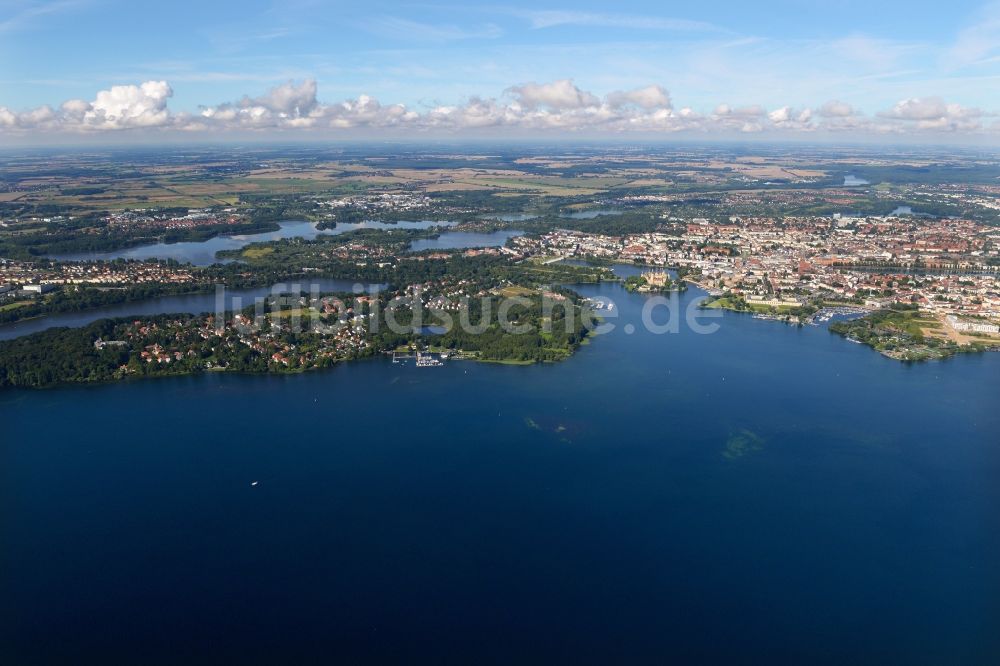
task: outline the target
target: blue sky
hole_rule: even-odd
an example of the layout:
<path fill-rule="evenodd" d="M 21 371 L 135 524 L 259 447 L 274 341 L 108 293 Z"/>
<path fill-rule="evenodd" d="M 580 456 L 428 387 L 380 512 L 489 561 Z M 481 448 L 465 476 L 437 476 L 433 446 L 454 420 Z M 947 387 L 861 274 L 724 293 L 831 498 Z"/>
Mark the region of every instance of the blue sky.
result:
<path fill-rule="evenodd" d="M 244 108 L 240 127 L 246 128 L 250 106 L 262 108 L 274 121 L 253 120 L 259 130 L 291 128 L 290 114 L 301 120 L 294 128 L 328 131 L 333 127 L 431 126 L 427 115 L 444 108 L 449 131 L 531 129 L 552 125 L 553 131 L 637 128 L 655 132 L 654 106 L 667 108 L 673 120 L 658 119 L 670 131 L 815 130 L 824 118 L 836 118 L 846 132 L 994 132 L 994 113 L 1000 109 L 1000 3 L 956 1 L 918 8 L 912 2 L 806 1 L 668 3 L 660 2 L 499 2 L 495 4 L 283 1 L 140 3 L 114 0 L 0 0 L 0 129 L 40 132 L 78 128 L 203 129 L 206 122 L 221 126 L 223 113 L 206 120 L 205 108 Z M 603 113 L 609 94 L 654 87 L 666 94 L 657 105 L 643 103 L 626 113 Z M 273 103 L 269 89 L 290 83 L 315 82 L 316 99 L 291 108 Z M 132 106 L 95 104 L 100 90 L 165 81 L 170 90 L 147 99 L 145 92 L 117 91 Z M 384 107 L 403 104 L 406 110 L 375 120 L 356 103 L 349 113 L 324 107 L 363 95 Z M 567 80 L 583 95 L 572 102 L 543 90 L 533 98 L 516 92 L 526 84 L 546 85 Z M 493 106 L 467 111 L 469 101 L 486 100 Z M 80 100 L 71 113 L 59 110 L 66 100 Z M 110 109 L 131 121 L 110 123 Z M 729 118 L 728 124 L 710 123 L 711 118 Z"/>

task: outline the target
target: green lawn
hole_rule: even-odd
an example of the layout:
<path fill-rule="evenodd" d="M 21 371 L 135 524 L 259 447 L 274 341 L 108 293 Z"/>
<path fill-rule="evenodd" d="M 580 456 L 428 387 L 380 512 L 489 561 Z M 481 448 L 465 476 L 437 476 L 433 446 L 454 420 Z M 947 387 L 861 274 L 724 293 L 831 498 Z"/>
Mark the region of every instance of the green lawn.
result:
<path fill-rule="evenodd" d="M 16 301 L 0 306 L 0 312 L 13 310 L 22 307 L 29 305 L 33 302 L 31 301 Z"/>

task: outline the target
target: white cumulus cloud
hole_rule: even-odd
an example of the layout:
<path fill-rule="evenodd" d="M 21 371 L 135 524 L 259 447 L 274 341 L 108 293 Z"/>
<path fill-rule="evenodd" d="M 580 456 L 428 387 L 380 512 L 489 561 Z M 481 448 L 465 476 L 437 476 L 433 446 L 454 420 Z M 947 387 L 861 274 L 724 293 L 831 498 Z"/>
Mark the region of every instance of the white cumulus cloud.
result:
<path fill-rule="evenodd" d="M 93 100 L 71 99 L 56 108 L 45 106 L 19 111 L 0 105 L 0 133 L 90 133 L 128 130 L 202 132 L 252 131 L 257 132 L 312 131 L 334 133 L 356 130 L 386 130 L 415 135 L 421 133 L 503 133 L 538 132 L 619 134 L 624 133 L 797 133 L 821 131 L 864 133 L 894 133 L 997 132 L 996 125 L 984 126 L 991 113 L 947 102 L 939 97 L 908 98 L 873 116 L 867 116 L 847 102 L 832 100 L 813 108 L 784 105 L 769 110 L 760 105 L 733 106 L 723 103 L 705 115 L 685 106 L 675 110 L 670 94 L 659 84 L 611 92 L 602 98 L 567 79 L 513 86 L 497 97 L 472 97 L 460 104 L 441 104 L 419 111 L 400 104 L 384 103 L 368 94 L 332 103 L 320 101 L 317 81 L 308 79 L 300 82 L 288 81 L 261 94 L 201 107 L 198 114 L 172 111 L 167 105 L 174 92 L 166 81 L 149 81 L 135 85 L 119 85 L 97 92 Z"/>
<path fill-rule="evenodd" d="M 879 115 L 884 118 L 903 122 L 903 126 L 911 125 L 922 130 L 945 131 L 974 131 L 982 128 L 982 119 L 986 114 L 979 109 L 966 107 L 953 103 L 948 103 L 940 97 L 927 97 L 925 98 L 909 98 L 900 101 Z"/>
<path fill-rule="evenodd" d="M 93 101 L 74 99 L 64 102 L 57 112 L 47 105 L 15 114 L 7 110 L 6 114 L 0 113 L 6 120 L 0 120 L 0 125 L 26 130 L 87 131 L 117 130 L 139 128 L 158 128 L 170 126 L 176 118 L 167 109 L 167 101 L 174 93 L 166 81 L 148 81 L 139 85 L 119 85 L 98 92 Z"/>
<path fill-rule="evenodd" d="M 843 118 L 855 115 L 855 110 L 850 104 L 836 100 L 830 100 L 823 104 L 817 111 L 817 115 L 824 118 Z"/>
<path fill-rule="evenodd" d="M 533 82 L 509 88 L 507 92 L 515 97 L 520 104 L 527 108 L 546 107 L 557 110 L 564 109 L 575 109 L 599 104 L 599 99 L 590 93 L 580 89 L 569 79 L 561 79 L 550 83 L 538 84 Z"/>
<path fill-rule="evenodd" d="M 611 106 L 617 108 L 631 104 L 646 109 L 654 109 L 658 108 L 667 109 L 671 108 L 671 99 L 668 92 L 658 84 L 644 87 L 628 91 L 616 91 L 607 95 L 606 101 Z"/>

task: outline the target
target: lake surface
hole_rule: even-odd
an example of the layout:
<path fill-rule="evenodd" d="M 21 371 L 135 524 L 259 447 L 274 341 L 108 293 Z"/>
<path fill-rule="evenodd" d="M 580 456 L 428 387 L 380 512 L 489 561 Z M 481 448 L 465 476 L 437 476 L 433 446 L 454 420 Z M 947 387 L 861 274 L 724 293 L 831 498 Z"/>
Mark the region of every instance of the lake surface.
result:
<path fill-rule="evenodd" d="M 853 175 L 847 175 L 844 179 L 844 186 L 850 187 L 859 186 L 869 185 L 870 181 L 857 177 Z"/>
<path fill-rule="evenodd" d="M 929 217 L 933 217 L 932 215 L 913 210 L 913 208 L 909 206 L 899 206 L 890 213 L 891 216 L 902 216 Z"/>
<path fill-rule="evenodd" d="M 614 216 L 623 214 L 624 211 L 620 209 L 587 209 L 585 210 L 559 213 L 559 217 L 570 219 L 592 219 L 604 215 Z M 527 221 L 538 218 L 538 214 L 524 213 L 508 213 L 506 214 L 493 214 L 483 216 L 483 219 L 488 219 L 509 222 L 514 222 Z"/>
<path fill-rule="evenodd" d="M 619 209 L 589 209 L 585 210 L 566 213 L 561 213 L 560 217 L 571 219 L 593 219 L 602 216 L 615 216 L 623 214 L 624 211 Z"/>
<path fill-rule="evenodd" d="M 606 284 L 578 288 L 584 295 L 615 301 L 614 332 L 597 338 L 566 363 L 525 367 L 455 362 L 434 369 L 378 359 L 296 376 L 209 375 L 93 387 L 0 393 L 0 540 L 0 651 L 4 662 L 257 663 L 457 662 L 664 663 L 997 663 L 1000 658 L 1000 354 L 969 355 L 938 363 L 902 365 L 814 326 L 797 328 L 725 312 L 716 333 L 652 335 L 639 324 L 646 297 Z M 694 288 L 679 298 L 684 306 L 702 293 Z"/>
<path fill-rule="evenodd" d="M 538 214 L 524 213 L 507 213 L 505 214 L 493 214 L 483 215 L 482 219 L 503 221 L 506 222 L 514 222 L 527 221 L 538 218 Z"/>
<path fill-rule="evenodd" d="M 224 250 L 237 250 L 252 243 L 272 241 L 289 238 L 313 239 L 322 234 L 337 235 L 360 229 L 424 229 L 436 226 L 449 226 L 453 223 L 424 220 L 420 221 L 402 221 L 395 223 L 387 223 L 372 221 L 357 223 L 338 223 L 334 229 L 317 230 L 316 223 L 301 221 L 280 222 L 278 231 L 243 235 L 217 236 L 209 240 L 196 242 L 158 243 L 109 252 L 99 252 L 52 255 L 52 259 L 67 261 L 84 261 L 124 259 L 172 259 L 197 266 L 206 266 L 216 263 L 225 263 L 215 258 L 217 253 Z"/>
<path fill-rule="evenodd" d="M 486 233 L 476 232 L 448 231 L 441 233 L 437 239 L 419 239 L 412 242 L 410 246 L 410 251 L 439 250 L 489 247 L 503 247 L 509 238 L 524 235 L 522 230 L 501 230 Z"/>

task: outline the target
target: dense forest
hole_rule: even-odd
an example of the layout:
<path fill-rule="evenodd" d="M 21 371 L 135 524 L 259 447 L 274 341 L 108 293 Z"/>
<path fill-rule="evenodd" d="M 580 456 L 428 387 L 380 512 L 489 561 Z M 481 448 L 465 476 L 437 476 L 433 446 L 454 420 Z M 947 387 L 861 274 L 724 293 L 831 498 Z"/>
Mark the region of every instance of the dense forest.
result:
<path fill-rule="evenodd" d="M 0 343 L 0 387 L 44 387 L 61 383 L 107 381 L 117 378 L 120 367 L 129 361 L 129 351 L 116 347 L 111 347 L 101 350 L 95 349 L 94 342 L 99 337 L 112 335 L 116 323 L 111 320 L 102 320 L 81 328 L 57 328 Z"/>

